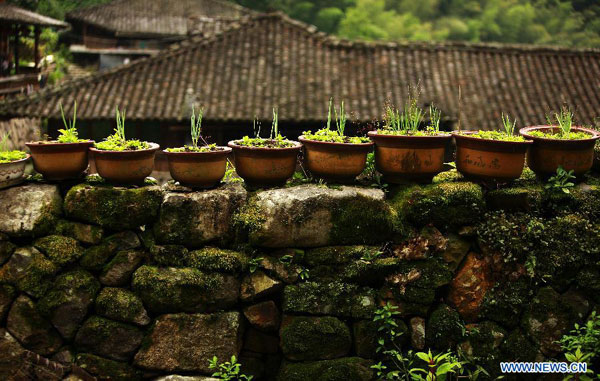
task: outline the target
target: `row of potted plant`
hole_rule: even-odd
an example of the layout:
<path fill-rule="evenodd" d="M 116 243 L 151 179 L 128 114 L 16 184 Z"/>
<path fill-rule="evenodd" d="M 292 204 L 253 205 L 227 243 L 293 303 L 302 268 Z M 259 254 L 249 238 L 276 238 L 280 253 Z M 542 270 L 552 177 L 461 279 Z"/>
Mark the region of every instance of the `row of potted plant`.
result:
<path fill-rule="evenodd" d="M 440 131 L 440 111 L 432 105 L 427 112 L 418 107 L 416 99 L 409 99 L 402 111 L 387 106 L 384 123 L 382 127 L 368 133 L 368 137 L 355 137 L 344 135 L 347 119 L 343 101 L 338 110 L 330 99 L 327 126 L 315 132 L 305 131 L 299 138 L 300 142 L 288 140 L 279 133 L 277 109 L 273 109 L 273 119 L 269 138 L 262 138 L 255 122 L 255 136 L 232 141 L 225 147 L 208 144 L 201 135 L 202 110 L 197 114 L 192 109 L 191 124 L 192 145 L 164 150 L 172 177 L 184 185 L 201 188 L 212 187 L 219 183 L 225 174 L 229 154 L 233 151 L 236 171 L 250 187 L 283 185 L 294 173 L 299 152 L 304 145 L 304 161 L 308 170 L 316 177 L 343 183 L 353 181 L 365 169 L 367 154 L 375 147 L 376 168 L 390 184 L 409 181 L 426 182 L 443 170 L 445 151 L 452 137 L 456 139 L 456 167 L 466 178 L 495 183 L 508 182 L 519 177 L 524 167 L 526 154 L 528 164 L 535 173 L 546 177 L 552 175 L 560 167 L 579 176 L 591 168 L 594 160 L 594 145 L 600 134 L 592 129 L 573 126 L 573 114 L 566 108 L 557 113 L 547 126 L 524 127 L 515 135 L 516 122 L 502 115 L 503 129 L 498 131 L 455 131 L 451 133 Z M 98 174 L 113 183 L 128 184 L 140 184 L 153 170 L 155 153 L 159 148 L 158 144 L 125 138 L 125 113 L 116 109 L 116 128 L 113 134 L 100 143 L 79 139 L 76 127 L 77 108 L 75 103 L 72 120 L 67 121 L 61 105 L 60 110 L 65 127 L 56 140 L 27 143 L 32 155 L 35 170 L 49 180 L 62 180 L 81 176 L 88 167 L 88 152 L 94 152 Z M 0 147 L 0 187 L 11 185 L 21 178 L 28 155 L 20 151 L 6 151 L 6 136 Z"/>

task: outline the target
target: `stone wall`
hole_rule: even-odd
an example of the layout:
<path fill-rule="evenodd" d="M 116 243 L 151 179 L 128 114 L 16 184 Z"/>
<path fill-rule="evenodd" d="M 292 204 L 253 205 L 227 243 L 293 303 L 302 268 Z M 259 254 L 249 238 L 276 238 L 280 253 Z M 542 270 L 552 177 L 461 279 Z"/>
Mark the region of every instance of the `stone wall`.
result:
<path fill-rule="evenodd" d="M 493 191 L 463 180 L 453 171 L 437 176 L 434 184 L 407 186 L 387 190 L 345 186 L 302 185 L 248 193 L 241 184 L 229 184 L 213 190 L 194 192 L 170 184 L 133 189 L 117 188 L 91 182 L 73 185 L 33 182 L 0 191 L 0 379 L 94 379 L 131 380 L 145 378 L 167 379 L 169 375 L 210 376 L 209 359 L 216 355 L 222 362 L 237 354 L 245 372 L 261 380 L 373 380 L 371 365 L 377 362 L 374 311 L 387 301 L 398 306 L 404 349 L 460 349 L 495 375 L 499 361 L 560 358 L 560 348 L 555 342 L 577 322 L 583 322 L 600 301 L 600 178 L 590 177 L 569 194 L 550 193 L 528 172 L 511 187 Z"/>

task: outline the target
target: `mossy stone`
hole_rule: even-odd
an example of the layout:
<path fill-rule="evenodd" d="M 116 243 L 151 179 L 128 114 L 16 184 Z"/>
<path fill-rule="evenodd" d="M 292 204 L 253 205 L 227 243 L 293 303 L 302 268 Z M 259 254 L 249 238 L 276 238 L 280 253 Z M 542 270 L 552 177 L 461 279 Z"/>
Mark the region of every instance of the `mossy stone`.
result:
<path fill-rule="evenodd" d="M 75 262 L 82 256 L 84 250 L 75 239 L 68 237 L 57 235 L 51 235 L 39 239 L 35 241 L 34 246 L 44 253 L 45 253 L 48 258 L 57 265 L 61 267 Z"/>
<path fill-rule="evenodd" d="M 92 375 L 101 379 L 109 379 L 115 381 L 134 381 L 142 379 L 140 372 L 128 364 L 128 363 L 115 361 L 88 353 L 81 353 L 76 356 L 75 364 Z"/>
<path fill-rule="evenodd" d="M 542 200 L 543 190 L 540 186 L 531 186 L 527 187 L 511 187 L 494 190 L 492 190 L 486 193 L 486 199 L 488 208 L 493 210 L 518 211 L 530 212 L 540 209 Z"/>
<path fill-rule="evenodd" d="M 107 318 L 128 323 L 133 323 L 139 325 L 146 325 L 151 322 L 141 300 L 136 294 L 128 290 L 120 288 L 106 287 L 100 293 L 96 299 L 95 309 L 98 314 Z"/>
<path fill-rule="evenodd" d="M 334 359 L 345 356 L 350 350 L 352 343 L 350 331 L 347 325 L 339 319 L 330 316 L 318 317 L 288 316 L 283 319 L 282 326 L 280 330 L 281 348 L 285 357 L 291 360 L 298 361 Z"/>
<path fill-rule="evenodd" d="M 375 299 L 376 294 L 374 290 L 369 288 L 337 281 L 332 282 L 320 283 L 311 281 L 293 285 L 289 285 L 284 288 L 283 307 L 284 312 L 289 313 L 321 315 L 329 315 L 367 319 L 372 318 L 374 312 L 376 308 Z"/>
<path fill-rule="evenodd" d="M 521 329 L 515 329 L 508 334 L 508 336 L 501 347 L 502 361 L 507 361 L 512 362 L 516 361 L 525 362 L 531 362 L 535 361 L 539 352 L 539 347 L 537 346 L 528 339 L 526 334 Z"/>
<path fill-rule="evenodd" d="M 221 249 L 214 247 L 206 247 L 199 250 L 191 251 L 188 257 L 187 266 L 206 271 L 213 271 L 229 273 L 240 273 L 247 270 L 249 259 L 245 254 L 236 251 Z"/>
<path fill-rule="evenodd" d="M 580 289 L 593 299 L 596 303 L 600 303 L 600 268 L 596 266 L 589 266 L 582 269 L 579 272 L 576 277 L 576 282 Z"/>
<path fill-rule="evenodd" d="M 426 342 L 427 346 L 443 350 L 450 349 L 464 338 L 464 325 L 457 311 L 446 305 L 441 304 L 433 311 L 427 323 L 426 334 Z"/>
<path fill-rule="evenodd" d="M 141 244 L 138 236 L 133 231 L 126 231 L 114 234 L 106 238 L 98 245 L 86 248 L 79 262 L 80 265 L 84 268 L 91 271 L 101 271 L 119 250 L 129 250 L 138 248 Z"/>
<path fill-rule="evenodd" d="M 142 262 L 146 256 L 146 252 L 137 250 L 121 250 L 115 255 L 108 264 L 105 265 L 100 275 L 99 279 L 102 284 L 109 286 L 123 286 L 129 283 L 132 274 Z"/>
<path fill-rule="evenodd" d="M 16 289 L 12 286 L 5 284 L 0 284 L 0 324 L 2 324 L 16 295 L 17 294 Z"/>
<path fill-rule="evenodd" d="M 5 240 L 0 240 L 0 266 L 6 262 L 10 257 L 13 253 L 17 247 L 17 246 L 9 241 Z"/>
<path fill-rule="evenodd" d="M 306 362 L 295 363 L 291 362 L 284 362 L 281 367 L 277 379 L 280 381 L 303 381 L 308 380 L 331 381 L 369 381 L 374 379 L 374 372 L 371 368 L 374 362 L 358 357 L 347 357 L 341 359 Z"/>
<path fill-rule="evenodd" d="M 63 220 L 59 220 L 54 229 L 55 234 L 71 237 L 83 243 L 92 245 L 97 244 L 102 240 L 105 231 L 99 226 L 84 224 L 78 222 Z"/>
<path fill-rule="evenodd" d="M 300 262 L 312 267 L 320 265 L 340 265 L 348 263 L 366 256 L 373 255 L 379 252 L 379 247 L 373 246 L 328 246 L 306 250 L 299 260 Z"/>
<path fill-rule="evenodd" d="M 533 288 L 529 281 L 526 277 L 522 277 L 516 280 L 506 281 L 502 281 L 498 283 L 486 294 L 482 303 L 482 316 L 488 319 L 499 323 L 508 327 L 516 327 L 519 323 L 519 318 L 524 308 L 530 301 L 533 296 Z"/>
<path fill-rule="evenodd" d="M 508 333 L 501 327 L 493 322 L 485 321 L 478 324 L 468 325 L 467 332 L 467 340 L 459 345 L 459 346 L 468 357 L 477 359 L 478 364 L 482 365 L 487 370 L 495 374 L 500 372 L 497 365 L 501 357 L 501 353 L 500 349 Z"/>
<path fill-rule="evenodd" d="M 45 294 L 47 290 L 51 287 L 54 277 L 59 268 L 36 249 L 32 247 L 23 247 L 15 250 L 8 262 L 0 269 L 0 283 L 6 283 L 14 285 L 22 292 L 24 292 L 33 297 L 38 298 Z"/>
<path fill-rule="evenodd" d="M 101 185 L 80 184 L 70 189 L 65 198 L 64 209 L 67 217 L 113 230 L 123 230 L 134 229 L 140 226 L 151 225 L 157 218 L 162 200 L 162 192 L 159 186 L 150 186 L 138 188 L 124 188 Z"/>
<path fill-rule="evenodd" d="M 194 268 L 162 268 L 144 265 L 136 270 L 133 276 L 132 285 L 134 292 L 139 295 L 148 309 L 154 313 L 177 312 L 200 312 L 231 307 L 237 302 L 239 294 L 239 281 L 232 276 L 215 273 L 206 273 Z"/>
<path fill-rule="evenodd" d="M 67 339 L 73 338 L 79 326 L 86 316 L 93 303 L 94 299 L 100 288 L 100 283 L 87 271 L 79 270 L 68 272 L 57 276 L 52 288 L 39 300 L 37 307 L 41 314 L 49 319 L 62 336 Z"/>
<path fill-rule="evenodd" d="M 92 316 L 85 321 L 75 337 L 75 346 L 78 351 L 91 353 L 119 361 L 126 361 L 130 359 L 139 346 L 144 336 L 143 332 L 138 327 L 96 316 Z"/>
<path fill-rule="evenodd" d="M 189 260 L 189 251 L 185 246 L 181 245 L 152 245 L 150 249 L 150 253 L 153 260 L 156 264 L 163 266 L 185 267 Z"/>
<path fill-rule="evenodd" d="M 482 190 L 480 186 L 469 182 L 445 182 L 437 184 L 409 186 L 403 189 L 393 197 L 390 203 L 400 216 L 413 224 L 423 226 L 431 223 L 440 228 L 452 228 L 456 229 L 462 226 L 476 223 L 485 209 L 485 204 Z"/>

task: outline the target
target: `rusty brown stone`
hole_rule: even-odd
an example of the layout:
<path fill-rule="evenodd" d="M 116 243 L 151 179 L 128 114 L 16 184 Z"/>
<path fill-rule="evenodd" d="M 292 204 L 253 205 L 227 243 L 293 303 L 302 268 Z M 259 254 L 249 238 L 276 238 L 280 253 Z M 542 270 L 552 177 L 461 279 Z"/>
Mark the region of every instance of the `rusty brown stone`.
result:
<path fill-rule="evenodd" d="M 253 327 L 265 331 L 275 331 L 279 329 L 280 319 L 279 310 L 273 301 L 270 300 L 249 306 L 244 309 L 244 315 Z"/>
<path fill-rule="evenodd" d="M 448 297 L 448 302 L 453 305 L 464 320 L 470 322 L 476 320 L 479 314 L 481 304 L 486 293 L 492 288 L 493 284 L 491 273 L 491 265 L 488 258 L 479 259 L 475 253 L 469 253 L 466 258 L 462 266 L 451 282 Z"/>

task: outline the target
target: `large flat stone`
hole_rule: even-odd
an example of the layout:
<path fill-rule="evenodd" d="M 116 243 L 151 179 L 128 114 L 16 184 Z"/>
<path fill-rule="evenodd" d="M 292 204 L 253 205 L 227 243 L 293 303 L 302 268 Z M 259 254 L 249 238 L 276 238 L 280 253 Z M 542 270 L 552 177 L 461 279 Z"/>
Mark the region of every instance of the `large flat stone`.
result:
<path fill-rule="evenodd" d="M 133 275 L 132 285 L 134 292 L 140 296 L 148 310 L 154 313 L 181 312 L 204 312 L 230 308 L 237 302 L 239 294 L 239 280 L 230 275 L 215 273 L 206 273 L 194 268 L 163 268 L 145 265 L 139 268 Z"/>
<path fill-rule="evenodd" d="M 243 330 L 241 314 L 237 312 L 226 312 L 215 314 L 184 314 L 162 315 L 156 321 L 151 331 L 145 338 L 141 348 L 135 357 L 134 364 L 142 368 L 167 372 L 179 371 L 212 374 L 213 370 L 209 369 L 209 360 L 216 356 L 221 361 L 228 361 L 232 355 L 237 355 L 241 347 Z"/>
<path fill-rule="evenodd" d="M 99 225 L 114 230 L 128 230 L 152 223 L 158 215 L 162 198 L 162 191 L 158 185 L 132 189 L 128 188 L 105 186 L 93 186 L 86 184 L 81 184 L 70 189 L 65 198 L 64 209 L 67 217 L 84 222 Z"/>
<path fill-rule="evenodd" d="M 189 247 L 199 247 L 210 242 L 219 242 L 224 243 L 233 236 L 232 215 L 244 203 L 248 194 L 243 187 L 238 185 L 222 187 L 218 189 L 191 193 L 169 193 L 165 194 L 158 221 L 154 231 L 158 242 L 165 244 L 182 244 Z"/>
<path fill-rule="evenodd" d="M 385 201 L 385 193 L 378 189 L 343 186 L 335 189 L 314 185 L 304 185 L 290 188 L 276 189 L 259 192 L 250 199 L 247 205 L 236 217 L 239 223 L 248 230 L 250 242 L 256 246 L 273 248 L 294 247 L 314 247 L 341 244 L 355 244 L 372 243 L 384 241 L 391 236 L 394 230 L 395 213 Z"/>
<path fill-rule="evenodd" d="M 9 188 L 0 191 L 0 211 L 2 211 L 2 218 L 0 218 L 0 231 L 12 236 L 20 237 L 31 236 L 38 236 L 43 235 L 50 231 L 61 212 L 62 206 L 62 199 L 60 195 L 58 187 L 54 185 L 36 184 L 28 184 L 22 186 Z"/>

